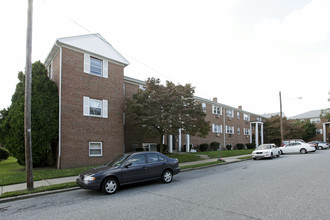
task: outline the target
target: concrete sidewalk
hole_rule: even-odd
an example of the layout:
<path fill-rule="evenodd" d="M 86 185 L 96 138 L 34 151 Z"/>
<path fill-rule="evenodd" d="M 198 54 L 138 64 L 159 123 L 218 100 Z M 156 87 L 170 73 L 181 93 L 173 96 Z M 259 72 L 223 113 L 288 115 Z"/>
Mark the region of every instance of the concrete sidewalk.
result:
<path fill-rule="evenodd" d="M 64 183 L 75 182 L 78 176 L 70 176 L 72 177 L 57 178 L 53 179 L 49 179 L 37 181 L 34 181 L 34 187 L 47 186 Z M 27 189 L 26 183 L 20 183 L 22 184 L 17 184 L 2 186 L 0 186 L 0 196 L 4 193 L 9 192 L 23 190 Z M 191 165 L 201 164 L 218 161 L 216 160 L 218 159 L 206 159 L 202 160 L 190 162 L 180 163 L 180 167 Z M 237 158 L 239 158 L 249 156 L 251 156 L 251 154 L 247 154 L 249 155 L 243 155 L 223 158 L 225 162 L 220 164 L 224 164 L 241 161 L 243 160 Z M 185 170 L 186 169 L 180 171 L 183 172 L 193 169 L 189 169 Z"/>

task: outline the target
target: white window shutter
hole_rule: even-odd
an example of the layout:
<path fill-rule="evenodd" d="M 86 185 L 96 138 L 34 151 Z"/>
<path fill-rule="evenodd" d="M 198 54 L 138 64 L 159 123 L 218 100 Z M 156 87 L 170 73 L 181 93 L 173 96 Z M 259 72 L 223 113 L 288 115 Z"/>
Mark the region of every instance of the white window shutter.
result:
<path fill-rule="evenodd" d="M 108 118 L 108 100 L 102 100 L 102 117 L 104 118 Z"/>
<path fill-rule="evenodd" d="M 83 115 L 85 116 L 89 116 L 90 112 L 90 101 L 89 97 L 85 97 L 84 95 L 83 100 Z"/>
<path fill-rule="evenodd" d="M 103 76 L 104 78 L 108 78 L 108 61 L 107 60 L 103 60 Z"/>
<path fill-rule="evenodd" d="M 88 54 L 84 54 L 84 72 L 86 73 L 90 73 L 90 55 Z"/>

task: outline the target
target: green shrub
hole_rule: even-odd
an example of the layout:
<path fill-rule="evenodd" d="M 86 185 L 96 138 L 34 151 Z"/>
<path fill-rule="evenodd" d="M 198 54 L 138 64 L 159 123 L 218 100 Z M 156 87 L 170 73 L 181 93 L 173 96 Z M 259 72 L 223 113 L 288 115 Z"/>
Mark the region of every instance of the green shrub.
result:
<path fill-rule="evenodd" d="M 218 142 L 212 142 L 211 141 L 210 146 L 212 149 L 214 151 L 218 150 L 220 147 L 220 143 Z"/>
<path fill-rule="evenodd" d="M 232 148 L 232 144 L 227 144 L 226 147 L 227 150 L 231 150 Z"/>
<path fill-rule="evenodd" d="M 205 143 L 200 145 L 200 150 L 203 152 L 208 150 L 209 144 Z"/>
<path fill-rule="evenodd" d="M 167 152 L 168 148 L 169 147 L 165 144 L 163 144 L 163 152 L 160 153 Z M 160 152 L 160 144 L 157 144 L 157 151 Z"/>
<path fill-rule="evenodd" d="M 238 143 L 236 146 L 238 150 L 240 150 L 244 149 L 244 147 L 245 145 L 241 143 Z"/>
<path fill-rule="evenodd" d="M 6 148 L 0 147 L 0 161 L 3 160 L 4 160 L 8 159 L 9 155 L 9 152 Z"/>
<path fill-rule="evenodd" d="M 248 149 L 255 149 L 256 147 L 255 143 L 247 143 L 246 145 Z"/>
<path fill-rule="evenodd" d="M 181 152 L 186 152 L 186 144 L 184 144 L 181 149 Z M 190 144 L 190 148 L 189 149 L 191 150 L 193 146 L 194 145 Z"/>

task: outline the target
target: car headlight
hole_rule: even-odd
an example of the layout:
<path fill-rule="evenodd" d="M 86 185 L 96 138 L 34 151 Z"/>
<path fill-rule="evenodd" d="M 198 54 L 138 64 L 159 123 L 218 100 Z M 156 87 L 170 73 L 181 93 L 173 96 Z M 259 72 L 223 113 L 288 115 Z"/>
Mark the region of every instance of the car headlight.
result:
<path fill-rule="evenodd" d="M 95 179 L 96 178 L 92 176 L 94 175 L 85 175 L 84 178 L 84 183 L 87 184 L 90 182 L 94 181 Z"/>

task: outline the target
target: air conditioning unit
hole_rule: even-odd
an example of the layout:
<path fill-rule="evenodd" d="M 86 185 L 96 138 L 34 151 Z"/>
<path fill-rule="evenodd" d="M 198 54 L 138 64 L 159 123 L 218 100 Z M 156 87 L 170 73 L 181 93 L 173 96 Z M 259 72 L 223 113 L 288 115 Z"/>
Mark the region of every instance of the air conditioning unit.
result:
<path fill-rule="evenodd" d="M 216 136 L 219 137 L 220 137 L 220 133 L 216 133 Z"/>
<path fill-rule="evenodd" d="M 233 119 L 230 117 L 228 117 L 228 120 L 231 121 Z"/>
<path fill-rule="evenodd" d="M 218 114 L 217 113 L 216 118 L 220 118 L 220 114 Z"/>

